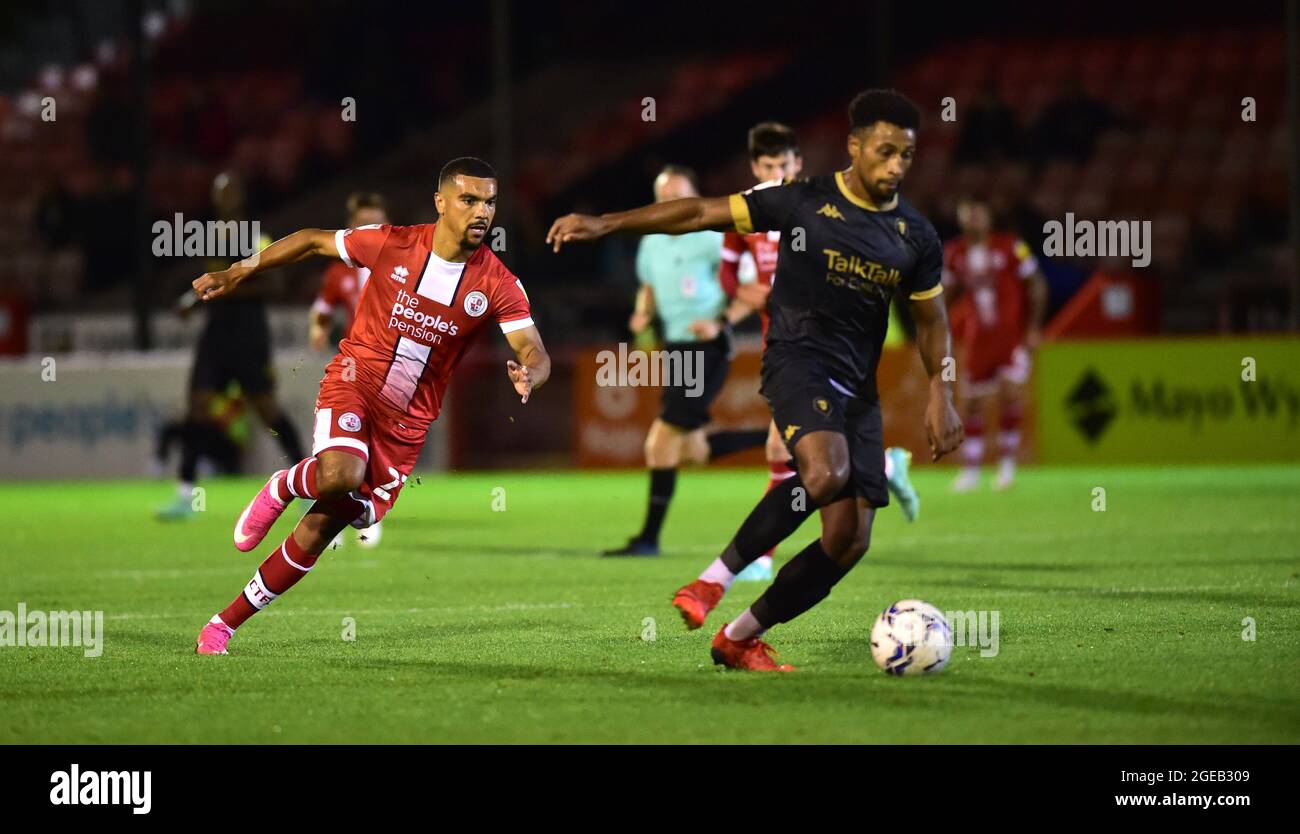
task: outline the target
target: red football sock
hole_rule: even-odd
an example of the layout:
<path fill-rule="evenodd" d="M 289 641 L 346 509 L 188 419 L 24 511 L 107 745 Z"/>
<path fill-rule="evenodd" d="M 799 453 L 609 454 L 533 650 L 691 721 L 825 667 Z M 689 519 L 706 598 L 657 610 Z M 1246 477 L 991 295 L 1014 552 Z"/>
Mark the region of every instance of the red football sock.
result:
<path fill-rule="evenodd" d="M 277 498 L 281 501 L 286 503 L 294 498 L 309 498 L 314 499 L 318 497 L 316 478 L 318 460 L 314 457 L 309 457 L 292 466 L 283 478 L 278 481 L 276 485 Z"/>
<path fill-rule="evenodd" d="M 1000 415 L 999 447 L 1004 457 L 1015 457 L 1018 453 L 1021 440 L 1020 426 L 1023 418 L 1022 410 L 1019 403 L 1004 403 Z"/>
<path fill-rule="evenodd" d="M 243 591 L 218 616 L 232 630 L 240 626 L 251 616 L 264 608 L 299 581 L 312 569 L 320 554 L 309 552 L 298 545 L 291 533 L 282 544 L 264 561 Z"/>

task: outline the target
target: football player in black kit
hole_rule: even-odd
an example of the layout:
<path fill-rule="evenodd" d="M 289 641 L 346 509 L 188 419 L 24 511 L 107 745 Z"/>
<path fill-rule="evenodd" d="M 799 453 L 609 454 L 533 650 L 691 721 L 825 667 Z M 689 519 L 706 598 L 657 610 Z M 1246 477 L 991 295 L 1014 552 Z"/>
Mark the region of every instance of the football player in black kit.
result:
<path fill-rule="evenodd" d="M 270 334 L 265 297 L 260 289 L 243 289 L 206 307 L 206 320 L 197 345 L 188 389 L 188 412 L 180 430 L 182 456 L 175 500 L 157 511 L 158 519 L 172 521 L 193 517 L 193 502 L 198 460 L 206 445 L 205 437 L 213 430 L 212 400 L 235 381 L 277 441 L 287 459 L 300 460 L 303 455 L 298 431 L 276 399 Z M 212 204 L 219 221 L 244 221 L 245 207 L 242 181 L 229 173 L 220 173 L 213 181 Z M 195 305 L 198 296 L 191 290 L 181 297 L 178 308 L 184 316 Z M 225 261 L 209 258 L 207 267 L 211 272 L 229 265 Z M 256 242 L 258 251 L 272 242 L 266 237 Z"/>
<path fill-rule="evenodd" d="M 951 339 L 941 285 L 942 245 L 931 223 L 899 196 L 899 187 L 914 158 L 920 115 L 913 102 L 893 90 L 868 90 L 855 97 L 849 108 L 848 167 L 831 175 L 784 183 L 773 182 L 730 197 L 681 199 L 599 216 L 571 214 L 556 220 L 547 236 L 556 251 L 564 243 L 595 239 L 614 232 L 680 234 L 704 229 L 781 232 L 781 247 L 768 306 L 771 318 L 762 370 L 762 390 L 784 439 L 794 454 L 798 474 L 763 496 L 719 558 L 696 580 L 679 590 L 673 602 L 690 628 L 699 628 L 739 571 L 792 533 L 815 508 L 821 513 L 822 535 L 784 565 L 771 585 L 749 608 L 717 633 L 712 644 L 713 661 L 731 668 L 790 672 L 791 666 L 776 663 L 761 637 L 767 629 L 795 618 L 825 598 L 868 549 L 875 510 L 888 504 L 880 411 L 875 376 L 893 295 L 904 293 L 917 327 L 917 344 L 929 381 L 929 401 L 923 418 L 933 460 L 958 448 L 963 434 L 944 360 L 951 356 Z"/>

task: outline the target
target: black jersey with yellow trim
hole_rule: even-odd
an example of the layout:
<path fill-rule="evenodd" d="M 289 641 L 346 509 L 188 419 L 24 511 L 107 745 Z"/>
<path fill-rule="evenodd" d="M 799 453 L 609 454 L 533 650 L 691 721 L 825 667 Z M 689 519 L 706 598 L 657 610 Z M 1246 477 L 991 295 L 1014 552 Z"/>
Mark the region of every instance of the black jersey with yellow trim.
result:
<path fill-rule="evenodd" d="M 740 234 L 775 230 L 781 232 L 781 245 L 768 306 L 771 321 L 767 336 L 768 350 L 800 350 L 820 357 L 837 385 L 856 396 L 869 400 L 877 398 L 875 373 L 888 325 L 889 303 L 897 291 L 914 301 L 939 296 L 943 257 L 942 244 L 932 224 L 898 195 L 887 207 L 873 207 L 849 191 L 842 172 L 803 180 L 766 183 L 729 199 L 734 225 Z"/>

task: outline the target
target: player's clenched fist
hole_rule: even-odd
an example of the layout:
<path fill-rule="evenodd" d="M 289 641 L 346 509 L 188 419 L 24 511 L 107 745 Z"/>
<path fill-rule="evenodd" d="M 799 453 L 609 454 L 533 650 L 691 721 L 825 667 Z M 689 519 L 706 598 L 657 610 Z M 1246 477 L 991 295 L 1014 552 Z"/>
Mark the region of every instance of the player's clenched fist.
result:
<path fill-rule="evenodd" d="M 964 439 L 964 429 L 960 418 L 949 397 L 941 397 L 932 396 L 927 406 L 925 417 L 925 423 L 928 442 L 932 452 L 932 460 L 937 461 L 944 455 L 957 449 Z"/>
<path fill-rule="evenodd" d="M 601 237 L 608 231 L 607 222 L 601 217 L 577 214 L 570 214 L 557 219 L 553 224 L 547 235 L 546 242 L 553 245 L 553 251 L 558 252 L 564 242 L 591 240 Z"/>
<path fill-rule="evenodd" d="M 521 403 L 527 404 L 533 385 L 528 367 L 512 360 L 507 360 L 508 375 L 517 393 L 521 395 Z"/>
<path fill-rule="evenodd" d="M 251 272 L 240 264 L 236 264 L 225 270 L 205 274 L 192 282 L 192 286 L 200 299 L 206 301 L 214 299 L 233 291 Z"/>

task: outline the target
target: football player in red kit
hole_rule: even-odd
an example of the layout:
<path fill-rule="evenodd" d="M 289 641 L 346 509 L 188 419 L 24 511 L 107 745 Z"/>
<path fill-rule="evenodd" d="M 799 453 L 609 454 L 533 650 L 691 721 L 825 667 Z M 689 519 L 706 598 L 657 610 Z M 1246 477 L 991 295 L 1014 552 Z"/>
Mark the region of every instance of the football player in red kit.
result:
<path fill-rule="evenodd" d="M 351 267 L 341 261 L 334 261 L 327 266 L 323 274 L 321 286 L 310 312 L 309 344 L 313 350 L 322 351 L 329 345 L 331 327 L 336 311 L 341 311 L 345 317 L 342 336 L 346 336 L 352 325 L 361 292 L 371 272 L 365 267 Z M 384 198 L 376 193 L 355 192 L 347 198 L 347 227 L 353 229 L 363 226 L 389 224 Z"/>
<path fill-rule="evenodd" d="M 769 318 L 766 303 L 776 268 L 780 246 L 780 231 L 768 231 L 743 234 L 729 229 L 724 235 L 719 281 L 727 294 L 759 312 L 764 338 L 768 330 Z M 795 179 L 803 169 L 796 133 L 789 126 L 776 122 L 761 122 L 748 132 L 748 150 L 753 174 L 759 183 Z M 765 448 L 765 454 L 769 469 L 768 489 L 793 476 L 792 458 L 774 422 L 770 422 Z M 773 552 L 769 551 L 757 559 L 737 576 L 737 580 L 771 580 Z"/>
<path fill-rule="evenodd" d="M 500 327 L 518 358 L 507 362 L 508 378 L 524 404 L 549 376 L 550 365 L 522 285 L 483 243 L 495 214 L 498 181 L 492 168 L 480 159 L 465 157 L 450 161 L 440 172 L 435 200 L 438 223 L 412 226 L 373 225 L 335 231 L 302 229 L 228 269 L 199 277 L 192 286 L 204 301 L 220 297 L 258 272 L 317 255 L 335 256 L 349 266 L 369 268 L 371 277 L 361 294 L 353 327 L 326 369 L 317 400 L 312 454 L 292 467 L 275 473 L 236 521 L 233 543 L 244 552 L 256 547 L 295 497 L 315 502 L 284 541 L 273 549 L 242 591 L 201 629 L 196 648 L 199 654 L 226 654 L 228 641 L 238 627 L 294 585 L 312 569 L 322 551 L 347 524 L 362 529 L 382 519 L 397 500 L 424 443 L 428 427 L 438 415 L 451 374 L 471 343 L 493 323 Z"/>
<path fill-rule="evenodd" d="M 961 493 L 978 487 L 985 448 L 984 410 L 990 398 L 998 400 L 1000 461 L 995 486 L 999 491 L 1012 486 L 1019 452 L 1023 404 L 1022 385 L 1027 381 L 1032 353 L 1038 346 L 1047 297 L 1046 283 L 1028 246 L 1013 234 L 993 230 L 992 208 L 982 199 L 967 196 L 958 203 L 957 218 L 962 234 L 945 244 L 943 285 L 949 301 L 954 340 L 964 346 L 964 368 L 959 369 L 961 404 L 966 440 L 962 447 L 964 467 L 952 486 Z"/>

